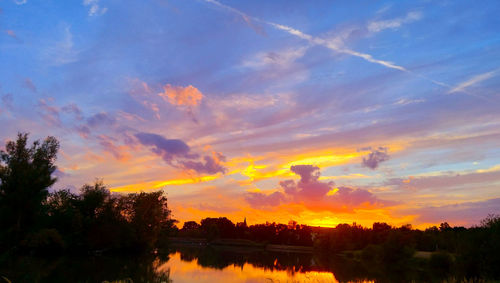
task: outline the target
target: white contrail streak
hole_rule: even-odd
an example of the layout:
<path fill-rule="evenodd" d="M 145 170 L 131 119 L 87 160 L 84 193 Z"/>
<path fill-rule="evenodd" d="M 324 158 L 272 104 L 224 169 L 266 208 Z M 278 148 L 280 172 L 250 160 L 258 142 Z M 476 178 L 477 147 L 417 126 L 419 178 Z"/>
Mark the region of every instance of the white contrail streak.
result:
<path fill-rule="evenodd" d="M 466 88 L 467 88 L 481 82 L 490 78 L 494 76 L 496 70 L 477 75 L 459 84 L 450 90 L 448 93 L 449 94 L 457 92 L 465 92 Z"/>
<path fill-rule="evenodd" d="M 317 45 L 323 46 L 329 49 L 333 50 L 337 52 L 346 54 L 360 58 L 366 61 L 384 66 L 388 68 L 394 69 L 406 72 L 410 72 L 406 68 L 397 65 L 391 62 L 387 61 L 379 60 L 374 58 L 369 54 L 358 52 L 347 48 L 341 47 L 331 41 L 326 40 L 321 38 L 314 37 L 301 31 L 288 26 L 283 25 L 261 19 L 256 17 L 250 16 L 232 7 L 223 4 L 215 0 L 204 0 L 204 1 L 215 5 L 234 13 L 240 15 L 248 24 L 252 20 L 263 23 L 270 26 L 274 27 L 276 29 L 284 31 L 290 34 L 305 40 L 312 44 Z"/>
<path fill-rule="evenodd" d="M 449 93 L 459 92 L 460 91 L 486 100 L 486 98 L 476 94 L 471 94 L 465 91 L 465 88 L 480 81 L 490 78 L 493 74 L 493 72 L 488 73 L 477 76 L 466 82 L 454 87 L 448 84 L 441 82 L 420 74 L 415 73 L 402 66 L 400 66 L 389 61 L 380 60 L 375 58 L 371 55 L 346 48 L 337 44 L 332 40 L 328 40 L 316 37 L 313 36 L 291 27 L 264 20 L 256 17 L 250 16 L 239 10 L 221 3 L 216 0 L 202 0 L 209 3 L 210 3 L 227 10 L 240 16 L 252 27 L 251 20 L 268 25 L 276 29 L 281 30 L 299 38 L 303 39 L 314 45 L 319 45 L 334 51 L 360 58 L 368 62 L 380 65 L 389 68 L 412 74 L 418 77 L 428 81 L 436 85 L 449 89 Z"/>

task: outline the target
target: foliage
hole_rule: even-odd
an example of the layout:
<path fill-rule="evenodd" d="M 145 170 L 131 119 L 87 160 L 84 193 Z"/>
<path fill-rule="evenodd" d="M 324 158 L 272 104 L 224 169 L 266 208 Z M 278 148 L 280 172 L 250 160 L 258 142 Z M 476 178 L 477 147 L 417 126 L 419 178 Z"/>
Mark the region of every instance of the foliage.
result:
<path fill-rule="evenodd" d="M 48 137 L 42 142 L 37 140 L 29 148 L 27 142 L 28 138 L 28 134 L 24 133 L 19 133 L 16 141 L 10 141 L 6 143 L 5 151 L 0 150 L 0 224 L 4 231 L 1 236 L 3 240 L 2 242 L 8 245 L 14 245 L 19 242 L 30 232 L 38 228 L 43 212 L 43 202 L 47 196 L 49 187 L 57 181 L 52 175 L 56 169 L 55 163 L 57 152 L 59 148 L 59 142 L 53 137 Z"/>
<path fill-rule="evenodd" d="M 0 251 L 10 251 L 14 248 L 19 251 L 34 252 L 45 254 L 59 253 L 65 250 L 73 252 L 119 250 L 140 251 L 148 251 L 154 248 L 166 246 L 166 241 L 174 223 L 167 205 L 167 199 L 163 191 L 123 195 L 111 193 L 99 179 L 92 185 L 84 184 L 77 195 L 69 190 L 61 190 L 49 193 L 49 188 L 57 181 L 53 175 L 56 169 L 55 162 L 59 144 L 55 138 L 49 137 L 42 142 L 36 140 L 30 148 L 27 144 L 28 134 L 19 134 L 16 141 L 8 141 L 5 151 L 0 151 L 0 222 L 2 229 L 0 233 Z"/>
<path fill-rule="evenodd" d="M 163 191 L 123 195 L 112 195 L 106 188 L 101 181 L 97 181 L 92 185 L 84 185 L 81 189 L 79 196 L 66 190 L 58 191 L 50 194 L 47 201 L 48 213 L 48 225 L 55 228 L 61 228 L 61 232 L 70 244 L 70 248 L 77 250 L 123 250 L 142 251 L 151 250 L 163 244 L 162 240 L 167 240 L 167 235 L 173 224 L 167 204 L 167 199 Z"/>
<path fill-rule="evenodd" d="M 243 239 L 263 243 L 290 245 L 312 246 L 313 242 L 312 228 L 306 225 L 298 225 L 294 223 L 288 225 L 282 224 L 270 223 L 247 226 L 246 221 L 235 224 L 225 217 L 218 218 L 206 218 L 201 220 L 201 225 L 192 220 L 184 223 L 183 228 L 179 231 L 178 236 L 185 237 L 193 237 L 204 238 L 209 241 L 213 241 L 219 239 Z"/>

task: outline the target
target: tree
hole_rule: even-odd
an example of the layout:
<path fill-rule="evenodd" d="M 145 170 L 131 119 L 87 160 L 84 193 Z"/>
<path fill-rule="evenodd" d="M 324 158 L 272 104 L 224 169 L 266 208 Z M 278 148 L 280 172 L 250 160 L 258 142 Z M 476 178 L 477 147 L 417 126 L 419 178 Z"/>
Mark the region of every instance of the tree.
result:
<path fill-rule="evenodd" d="M 59 143 L 56 138 L 48 136 L 42 143 L 38 140 L 34 142 L 30 148 L 27 144 L 28 133 L 19 133 L 16 141 L 8 141 L 4 151 L 0 149 L 0 224 L 7 238 L 5 240 L 18 242 L 23 239 L 27 232 L 35 228 L 42 213 L 43 204 L 48 194 L 48 188 L 55 183 L 57 179 L 51 175 L 56 171 L 55 161 L 59 147 Z"/>
<path fill-rule="evenodd" d="M 131 206 L 132 210 L 129 212 L 131 224 L 135 233 L 137 242 L 136 244 L 138 248 L 146 250 L 153 248 L 158 244 L 164 245 L 158 241 L 164 241 L 169 231 L 173 225 L 173 222 L 170 216 L 172 212 L 168 209 L 167 202 L 167 198 L 162 190 L 149 193 L 142 192 L 138 194 L 129 194 L 128 197 L 132 204 Z"/>

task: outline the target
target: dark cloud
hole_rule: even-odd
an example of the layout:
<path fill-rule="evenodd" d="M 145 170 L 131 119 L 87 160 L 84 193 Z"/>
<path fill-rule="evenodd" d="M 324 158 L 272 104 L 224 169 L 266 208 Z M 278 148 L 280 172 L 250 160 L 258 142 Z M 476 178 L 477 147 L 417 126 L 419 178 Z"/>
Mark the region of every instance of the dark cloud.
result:
<path fill-rule="evenodd" d="M 190 147 L 185 143 L 181 140 L 177 139 L 167 139 L 160 135 L 149 133 L 139 133 L 135 135 L 135 136 L 141 144 L 148 146 L 153 146 L 152 151 L 156 154 L 162 157 L 166 162 L 170 163 L 174 157 L 187 158 L 192 159 L 198 156 L 190 153 Z"/>
<path fill-rule="evenodd" d="M 199 173 L 215 174 L 220 172 L 221 173 L 225 173 L 226 169 L 223 164 L 225 157 L 220 153 L 216 152 L 211 156 L 206 155 L 203 157 L 203 161 L 193 161 L 189 160 L 180 162 L 184 168 L 189 170 L 193 170 Z"/>
<path fill-rule="evenodd" d="M 291 167 L 291 171 L 302 177 L 299 181 L 290 180 L 280 181 L 281 190 L 268 194 L 260 192 L 252 192 L 247 194 L 246 199 L 249 204 L 258 208 L 267 207 L 290 203 L 303 204 L 307 209 L 317 211 L 353 212 L 355 209 L 364 205 L 386 205 L 390 203 L 379 199 L 369 191 L 360 188 L 338 187 L 334 187 L 334 182 L 323 182 L 319 180 L 320 174 L 318 167 L 311 165 L 296 165 Z"/>
<path fill-rule="evenodd" d="M 100 112 L 100 113 L 95 114 L 87 119 L 87 122 L 88 126 L 93 127 L 105 125 L 111 125 L 115 123 L 115 118 L 104 112 Z"/>
<path fill-rule="evenodd" d="M 61 108 L 61 111 L 68 114 L 73 114 L 76 119 L 78 120 L 82 120 L 82 112 L 78 106 L 76 104 L 72 103 Z"/>
<path fill-rule="evenodd" d="M 383 162 L 389 160 L 390 156 L 388 154 L 388 149 L 385 147 L 379 147 L 376 149 L 368 148 L 364 148 L 360 150 L 371 150 L 371 153 L 367 156 L 363 158 L 362 162 L 362 166 L 372 169 L 376 169 L 382 161 Z"/>
<path fill-rule="evenodd" d="M 162 157 L 164 161 L 171 165 L 187 170 L 191 170 L 201 174 L 210 174 L 225 173 L 226 169 L 223 164 L 225 161 L 225 156 L 217 152 L 213 152 L 212 156 L 206 155 L 200 159 L 200 155 L 192 152 L 189 146 L 181 140 L 177 139 L 167 139 L 161 135 L 149 133 L 138 133 L 134 135 L 142 145 L 148 146 L 152 146 L 152 152 Z"/>

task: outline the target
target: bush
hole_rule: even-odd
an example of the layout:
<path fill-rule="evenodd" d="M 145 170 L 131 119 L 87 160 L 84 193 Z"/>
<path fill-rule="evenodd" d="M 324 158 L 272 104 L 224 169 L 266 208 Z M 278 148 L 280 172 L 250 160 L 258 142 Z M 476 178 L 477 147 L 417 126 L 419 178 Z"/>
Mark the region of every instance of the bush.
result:
<path fill-rule="evenodd" d="M 382 252 L 382 247 L 379 245 L 369 245 L 363 249 L 361 253 L 361 259 L 366 262 L 378 262 L 381 260 Z"/>
<path fill-rule="evenodd" d="M 437 274 L 446 275 L 450 273 L 453 265 L 453 258 L 450 253 L 446 252 L 442 251 L 444 252 L 437 252 L 432 254 L 429 261 L 429 264 L 432 270 L 434 270 Z"/>
<path fill-rule="evenodd" d="M 47 254 L 57 254 L 63 251 L 65 247 L 65 244 L 62 237 L 56 229 L 42 229 L 37 232 L 33 234 L 28 236 L 25 242 L 25 246 L 36 253 Z"/>

